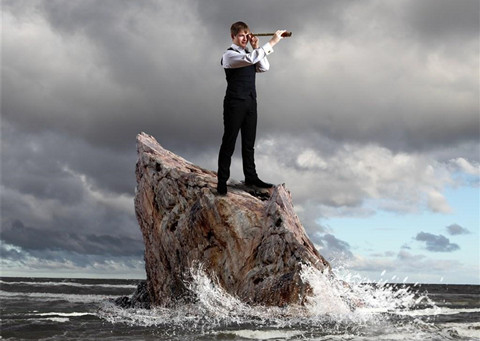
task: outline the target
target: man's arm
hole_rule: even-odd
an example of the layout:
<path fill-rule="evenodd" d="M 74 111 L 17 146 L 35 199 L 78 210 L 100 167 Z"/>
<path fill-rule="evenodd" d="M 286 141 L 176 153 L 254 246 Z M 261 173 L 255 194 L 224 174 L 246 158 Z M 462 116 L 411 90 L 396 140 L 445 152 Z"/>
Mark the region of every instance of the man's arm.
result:
<path fill-rule="evenodd" d="M 273 52 L 273 50 L 268 42 L 265 45 L 259 48 L 256 48 L 251 52 L 247 54 L 239 53 L 236 51 L 228 50 L 224 53 L 223 58 L 223 64 L 224 68 L 236 68 L 243 67 L 256 64 L 262 62 L 264 71 L 267 71 L 269 67 L 268 60 L 265 61 L 267 55 Z"/>
<path fill-rule="evenodd" d="M 257 72 L 264 72 L 269 70 L 269 64 L 268 59 L 265 57 L 270 54 L 274 51 L 273 46 L 275 45 L 283 38 L 282 35 L 286 30 L 278 30 L 268 43 L 264 44 L 261 48 L 258 47 L 259 42 L 258 37 L 254 36 L 250 36 L 250 44 L 254 50 L 247 54 L 242 54 L 235 51 L 227 50 L 223 57 L 223 64 L 224 68 L 235 68 L 244 67 L 250 65 L 257 64 L 256 66 Z"/>
<path fill-rule="evenodd" d="M 267 44 L 265 44 L 262 48 L 266 51 L 267 55 L 273 52 L 273 46 L 277 44 L 283 37 L 282 34 L 286 31 L 284 30 L 277 30 L 274 35 Z M 269 70 L 270 65 L 268 60 L 266 57 L 256 64 L 256 71 L 259 72 L 264 72 Z M 258 47 L 258 41 L 259 43 L 258 37 L 254 36 L 250 36 L 250 41 L 252 48 L 257 49 Z"/>
<path fill-rule="evenodd" d="M 266 56 L 273 52 L 273 50 L 272 46 L 269 42 L 262 46 L 262 48 L 265 52 L 265 57 L 255 64 L 256 66 L 256 72 L 265 72 L 269 70 L 270 66 L 269 62 Z M 255 52 L 258 48 L 259 40 L 257 36 L 250 35 L 250 43 Z"/>

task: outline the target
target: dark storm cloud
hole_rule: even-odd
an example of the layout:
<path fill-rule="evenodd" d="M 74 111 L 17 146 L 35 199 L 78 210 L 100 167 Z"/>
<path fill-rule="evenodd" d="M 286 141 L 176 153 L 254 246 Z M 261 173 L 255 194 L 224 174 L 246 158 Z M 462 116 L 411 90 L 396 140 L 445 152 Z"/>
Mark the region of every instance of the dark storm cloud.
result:
<path fill-rule="evenodd" d="M 268 0 L 259 2 L 254 0 L 249 0 L 241 2 L 231 2 L 212 0 L 208 0 L 202 2 L 198 9 L 199 14 L 202 19 L 204 25 L 208 27 L 212 35 L 217 35 L 227 37 L 227 43 L 229 40 L 229 28 L 232 23 L 239 20 L 246 22 L 254 32 L 271 32 L 277 29 L 286 29 L 295 33 L 293 34 L 301 34 L 310 29 L 314 29 L 311 24 L 315 22 L 315 27 L 320 31 L 336 31 L 341 25 L 340 16 L 343 12 L 348 1 L 343 1 L 307 0 L 299 2 Z"/>
<path fill-rule="evenodd" d="M 93 147 L 80 140 L 47 132 L 41 134 L 21 133 L 8 124 L 2 127 L 2 189 L 1 193 L 2 243 L 13 246 L 13 248 L 2 248 L 2 258 L 4 262 L 19 262 L 36 267 L 41 265 L 48 268 L 51 261 L 58 266 L 70 263 L 86 269 L 94 264 L 102 264 L 107 257 L 121 258 L 124 265 L 130 261 L 126 258 L 142 259 L 143 243 L 133 211 L 134 172 L 135 156 L 133 145 L 131 153 L 119 153 L 113 150 L 105 150 Z"/>
<path fill-rule="evenodd" d="M 478 38 L 473 32 L 478 32 L 478 19 L 468 2 L 455 2 L 456 10 L 452 12 L 442 8 L 443 16 L 435 16 L 429 20 L 438 27 L 444 21 L 462 21 L 461 28 L 449 28 L 448 32 L 440 31 L 434 44 L 425 37 L 429 28 L 420 26 L 410 27 L 411 16 L 419 16 L 408 7 L 415 2 L 404 2 L 406 10 L 379 2 L 362 2 L 346 6 L 338 19 L 345 28 L 338 36 L 328 30 L 304 38 L 313 43 L 303 56 L 300 52 L 287 64 L 280 50 L 277 64 L 287 69 L 282 73 L 297 81 L 295 88 L 285 87 L 280 89 L 270 88 L 266 97 L 270 98 L 279 95 L 276 115 L 269 116 L 268 126 L 303 132 L 312 129 L 337 141 L 375 142 L 394 150 L 428 150 L 443 145 L 457 144 L 478 138 L 479 132 L 478 99 L 478 81 L 469 76 L 478 73 Z M 444 72 L 451 67 L 464 68 L 452 78 Z M 269 76 L 282 85 L 277 72 Z M 457 33 L 461 36 L 461 40 L 448 38 Z M 274 123 L 276 119 L 285 123 L 281 128 Z M 296 75 L 289 74 L 288 69 L 293 66 Z M 443 8 L 446 3 L 442 1 L 436 6 Z M 461 115 L 457 115 L 459 106 L 463 107 Z M 468 96 L 471 100 L 463 101 L 462 96 Z M 285 41 L 279 50 L 290 44 Z M 294 49 L 287 48 L 287 55 Z M 295 59 L 302 61 L 298 65 Z"/>
<path fill-rule="evenodd" d="M 206 68 L 200 68 L 198 50 L 204 41 L 194 35 L 197 31 L 193 25 L 180 25 L 181 21 L 193 16 L 187 5 L 178 5 L 174 2 L 86 1 L 46 1 L 33 4 L 21 2 L 26 7 L 33 7 L 28 15 L 16 10 L 12 16 L 12 39 L 25 22 L 38 26 L 39 46 L 28 46 L 12 43 L 5 49 L 4 62 L 11 67 L 4 69 L 4 96 L 8 100 L 1 104 L 5 118 L 26 129 L 34 131 L 50 130 L 66 132 L 84 139 L 91 143 L 116 149 L 130 146 L 133 138 L 139 131 L 148 130 L 171 145 L 187 145 L 195 141 L 209 145 L 204 136 L 210 136 L 221 127 L 217 116 L 210 114 L 221 100 L 221 90 L 217 91 L 219 98 L 213 107 L 210 102 L 215 93 L 215 83 L 223 85 L 223 79 L 214 74 L 215 69 L 221 77 L 220 68 L 216 63 Z M 28 55 L 38 48 L 42 54 L 17 60 L 19 54 Z M 178 136 L 188 136 L 188 141 L 179 140 Z M 208 60 L 212 57 L 207 53 L 203 58 Z M 13 2 L 11 6 L 16 8 L 17 4 Z"/>
<path fill-rule="evenodd" d="M 453 224 L 446 227 L 447 231 L 450 235 L 456 235 L 467 234 L 471 233 L 469 230 L 457 224 Z"/>
<path fill-rule="evenodd" d="M 67 131 L 88 141 L 115 148 L 128 147 L 128 137 L 146 129 L 170 146 L 186 150 L 192 145 L 204 148 L 217 148 L 221 126 L 221 101 L 224 90 L 223 72 L 216 61 L 229 43 L 228 28 L 233 20 L 243 18 L 262 31 L 283 27 L 298 31 L 298 35 L 281 43 L 272 57 L 272 71 L 260 85 L 262 103 L 269 103 L 262 111 L 265 132 L 277 134 L 298 131 L 315 131 L 338 141 L 377 142 L 393 148 L 429 147 L 472 139 L 478 135 L 478 116 L 474 107 L 464 104 L 463 112 L 452 114 L 453 105 L 443 105 L 444 80 L 436 74 L 423 74 L 431 57 L 439 58 L 439 63 L 473 63 L 469 56 L 463 61 L 464 48 L 457 48 L 458 57 L 444 55 L 451 43 L 441 38 L 458 32 L 466 46 L 478 46 L 475 34 L 478 24 L 470 1 L 464 0 L 451 5 L 446 1 L 431 2 L 427 5 L 406 1 L 402 11 L 377 2 L 354 3 L 347 1 L 306 1 L 296 5 L 286 0 L 242 3 L 217 1 L 198 2 L 148 1 L 45 1 L 41 2 L 7 1 L 6 9 L 23 24 L 40 15 L 45 40 L 38 47 L 7 44 L 3 62 L 10 66 L 4 74 L 5 103 L 3 109 L 6 118 L 26 128 L 37 130 L 50 129 Z M 418 58 L 407 54 L 391 56 L 374 44 L 397 44 L 402 52 L 414 48 Z M 434 30 L 442 50 L 420 45 Z M 46 58 L 15 58 L 20 54 L 34 56 L 33 49 L 44 51 Z M 477 82 L 465 83 L 469 79 L 456 77 L 453 81 L 478 88 Z M 432 80 L 442 82 L 431 94 Z M 447 30 L 435 30 L 446 22 Z M 420 24 L 423 17 L 428 17 L 427 24 Z M 417 34 L 401 35 L 414 29 Z M 54 50 L 60 44 L 65 50 Z M 379 66 L 385 76 L 379 77 Z M 415 89 L 410 89 L 412 82 L 416 82 Z M 312 73 L 314 66 L 321 69 Z"/>
<path fill-rule="evenodd" d="M 19 247 L 28 252 L 49 250 L 52 251 L 64 251 L 75 252 L 79 254 L 84 254 L 112 256 L 136 256 L 141 257 L 143 253 L 143 244 L 140 240 L 136 240 L 123 236 L 86 234 L 82 235 L 74 232 L 62 231 L 40 230 L 25 226 L 21 221 L 18 220 L 13 222 L 11 226 L 3 227 L 1 234 L 2 240 L 8 244 Z"/>
<path fill-rule="evenodd" d="M 431 41 L 432 39 L 437 43 L 442 42 L 445 38 L 458 39 L 471 39 L 478 36 L 478 28 L 480 7 L 480 3 L 476 0 L 465 0 L 452 2 L 448 0 L 426 0 L 422 1 L 410 1 L 406 7 L 406 14 L 405 18 L 422 37 L 426 41 Z"/>
<path fill-rule="evenodd" d="M 135 136 L 131 136 L 129 149 L 123 152 L 98 146 L 93 146 L 80 139 L 71 136 L 67 134 L 57 134 L 47 131 L 39 133 L 25 133 L 13 125 L 4 122 L 2 128 L 2 177 L 4 184 L 8 187 L 17 188 L 21 193 L 30 194 L 42 199 L 58 199 L 65 203 L 76 204 L 84 198 L 84 186 L 79 179 L 75 181 L 75 176 L 69 170 L 85 175 L 95 188 L 99 188 L 109 193 L 131 195 L 135 185 L 134 172 L 136 159 L 135 142 Z"/>
<path fill-rule="evenodd" d="M 449 239 L 442 235 L 436 235 L 423 232 L 419 232 L 415 238 L 418 241 L 424 241 L 426 244 L 426 249 L 433 252 L 450 252 L 455 251 L 461 249 L 458 245 L 454 243 L 450 243 Z"/>

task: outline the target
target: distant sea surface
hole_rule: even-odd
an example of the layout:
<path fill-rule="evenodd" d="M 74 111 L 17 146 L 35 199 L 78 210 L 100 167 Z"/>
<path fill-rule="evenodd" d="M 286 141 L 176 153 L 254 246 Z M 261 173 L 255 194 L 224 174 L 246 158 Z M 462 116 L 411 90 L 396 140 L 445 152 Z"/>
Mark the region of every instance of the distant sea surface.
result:
<path fill-rule="evenodd" d="M 176 341 L 203 340 L 363 340 L 480 340 L 480 286 L 475 285 L 387 284 L 354 284 L 347 289 L 333 286 L 321 279 L 308 278 L 314 289 L 314 299 L 305 307 L 293 307 L 277 308 L 247 306 L 230 296 L 206 277 L 199 274 L 192 289 L 197 292 L 198 302 L 172 309 L 158 308 L 150 310 L 138 309 L 122 309 L 112 303 L 117 296 L 130 296 L 140 281 L 133 280 L 93 279 L 24 278 L 1 277 L 0 282 L 1 340 L 172 340 Z M 353 302 L 354 307 L 343 302 Z"/>

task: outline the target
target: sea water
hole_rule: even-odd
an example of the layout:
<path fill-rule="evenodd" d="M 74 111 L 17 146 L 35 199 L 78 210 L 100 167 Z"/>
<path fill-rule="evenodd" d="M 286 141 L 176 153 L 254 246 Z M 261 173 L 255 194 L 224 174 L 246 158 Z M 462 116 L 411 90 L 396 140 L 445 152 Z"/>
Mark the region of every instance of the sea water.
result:
<path fill-rule="evenodd" d="M 247 305 L 225 292 L 215 281 L 206 276 L 201 269 L 192 269 L 194 281 L 188 285 L 196 294 L 196 302 L 179 306 L 175 308 L 129 309 L 120 308 L 113 303 L 114 298 L 131 294 L 139 282 L 134 280 L 92 279 L 17 278 L 3 277 L 0 281 L 1 327 L 1 340 L 170 340 L 177 341 L 200 340 L 420 340 L 480 340 L 480 285 L 453 285 L 368 283 L 364 280 L 348 274 L 334 277 L 327 276 L 307 267 L 302 273 L 302 279 L 310 283 L 314 293 L 304 306 L 268 307 Z"/>

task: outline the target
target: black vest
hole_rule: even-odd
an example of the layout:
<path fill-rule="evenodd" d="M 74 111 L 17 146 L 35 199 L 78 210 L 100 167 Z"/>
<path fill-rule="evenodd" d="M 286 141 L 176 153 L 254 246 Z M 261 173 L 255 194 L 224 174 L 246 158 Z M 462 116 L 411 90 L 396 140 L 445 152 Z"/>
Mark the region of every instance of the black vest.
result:
<path fill-rule="evenodd" d="M 256 70 L 256 65 L 250 65 L 245 67 L 235 68 L 225 68 L 226 78 L 227 81 L 226 98 L 231 98 L 246 99 L 249 97 L 256 98 L 256 88 L 255 84 Z M 236 50 L 229 48 L 229 50 Z"/>

